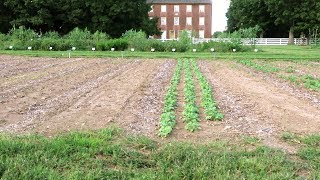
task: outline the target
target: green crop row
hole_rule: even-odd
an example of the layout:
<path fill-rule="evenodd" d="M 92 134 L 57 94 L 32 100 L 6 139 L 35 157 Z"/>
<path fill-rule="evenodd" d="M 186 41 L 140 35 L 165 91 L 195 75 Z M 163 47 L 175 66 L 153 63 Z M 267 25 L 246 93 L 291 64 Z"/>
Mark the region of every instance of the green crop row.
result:
<path fill-rule="evenodd" d="M 185 85 L 184 90 L 185 104 L 183 114 L 183 119 L 186 124 L 185 129 L 189 130 L 189 131 L 193 132 L 196 130 L 200 129 L 200 125 L 199 120 L 200 122 L 199 113 L 199 109 L 196 104 L 196 94 L 192 70 L 190 66 L 190 61 L 187 59 L 184 64 L 185 76 Z"/>
<path fill-rule="evenodd" d="M 201 89 L 201 105 L 204 109 L 205 110 L 206 120 L 220 120 L 224 117 L 222 113 L 220 113 L 216 103 L 213 97 L 213 92 L 211 87 L 209 83 L 200 70 L 197 66 L 195 61 L 193 59 L 191 62 L 196 76 L 199 81 Z"/>
<path fill-rule="evenodd" d="M 175 110 L 177 106 L 177 98 L 178 94 L 177 89 L 178 85 L 180 82 L 180 78 L 182 67 L 182 60 L 179 60 L 169 87 L 165 96 L 164 107 L 164 109 L 160 119 L 160 127 L 159 134 L 157 135 L 164 137 L 168 136 L 172 131 L 176 123 L 176 119 Z"/>
<path fill-rule="evenodd" d="M 249 67 L 250 67 L 258 71 L 262 71 L 266 73 L 270 73 L 279 72 L 280 70 L 279 68 L 271 66 L 265 65 L 261 65 L 254 62 L 250 60 L 238 60 L 237 62 Z"/>

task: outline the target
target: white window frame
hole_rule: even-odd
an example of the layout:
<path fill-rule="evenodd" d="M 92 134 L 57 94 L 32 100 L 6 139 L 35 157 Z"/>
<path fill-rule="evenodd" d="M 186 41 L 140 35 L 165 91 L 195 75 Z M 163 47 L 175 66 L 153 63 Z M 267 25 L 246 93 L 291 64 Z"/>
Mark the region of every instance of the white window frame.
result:
<path fill-rule="evenodd" d="M 187 5 L 186 10 L 186 12 L 192 12 L 192 5 Z"/>
<path fill-rule="evenodd" d="M 165 5 L 161 5 L 161 12 L 167 12 L 167 6 Z"/>
<path fill-rule="evenodd" d="M 205 17 L 199 17 L 199 24 L 200 26 L 204 26 L 205 24 Z"/>
<path fill-rule="evenodd" d="M 151 9 L 150 12 L 154 12 L 154 5 L 151 5 Z"/>
<path fill-rule="evenodd" d="M 165 30 L 163 30 L 161 35 L 161 39 L 167 39 L 167 31 Z"/>
<path fill-rule="evenodd" d="M 177 25 L 175 26 L 179 25 L 179 17 L 174 17 L 174 25 Z"/>
<path fill-rule="evenodd" d="M 205 5 L 199 5 L 199 11 L 200 13 L 204 13 L 205 11 Z"/>
<path fill-rule="evenodd" d="M 180 11 L 180 6 L 178 5 L 174 5 L 174 12 L 177 13 Z"/>
<path fill-rule="evenodd" d="M 199 30 L 199 38 L 203 39 L 205 35 L 205 31 L 203 30 Z"/>
<path fill-rule="evenodd" d="M 186 20 L 186 24 L 187 26 L 191 26 L 192 24 L 192 17 L 187 17 Z"/>
<path fill-rule="evenodd" d="M 166 25 L 167 23 L 167 19 L 168 18 L 164 17 L 159 18 L 161 19 L 161 25 Z"/>

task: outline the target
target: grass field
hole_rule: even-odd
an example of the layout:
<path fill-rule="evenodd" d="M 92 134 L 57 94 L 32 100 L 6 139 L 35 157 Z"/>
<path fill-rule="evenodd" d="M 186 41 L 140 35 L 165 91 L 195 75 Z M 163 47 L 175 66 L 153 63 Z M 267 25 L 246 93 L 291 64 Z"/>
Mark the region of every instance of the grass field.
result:
<path fill-rule="evenodd" d="M 291 60 L 314 60 L 319 61 L 320 48 L 312 48 L 308 46 L 257 46 L 259 52 L 246 52 L 226 53 L 216 52 L 212 53 L 210 52 L 195 52 L 197 53 L 190 52 L 182 53 L 174 52 L 176 53 L 158 52 L 135 52 L 125 51 L 121 52 L 99 51 L 94 52 L 90 51 L 75 51 L 71 52 L 71 57 L 113 57 L 122 58 L 120 57 L 129 58 L 190 58 L 213 59 L 258 59 Z M 7 50 L 5 51 L 0 51 L 0 54 L 19 55 L 27 56 L 44 57 L 69 57 L 69 51 L 13 51 Z"/>
<path fill-rule="evenodd" d="M 197 53 L 105 52 L 77 51 L 71 53 L 70 60 L 67 52 L 21 51 L 0 51 L 0 179 L 291 179 L 320 179 L 320 49 L 296 46 L 258 46 L 260 52 L 232 53 Z M 160 116 L 164 126 L 160 128 Z M 189 61 L 181 58 L 194 58 Z"/>
<path fill-rule="evenodd" d="M 288 155 L 281 151 L 262 146 L 257 139 L 245 138 L 236 145 L 223 141 L 217 141 L 207 144 L 196 144 L 177 142 L 158 143 L 144 136 L 126 136 L 118 128 L 109 128 L 96 132 L 76 132 L 64 135 L 60 135 L 50 139 L 39 136 L 0 136 L 0 176 L 4 179 L 99 179 L 103 178 L 112 179 L 303 179 L 307 177 L 311 179 L 316 179 L 320 177 L 320 155 L 319 146 L 320 136 L 313 136 L 299 137 L 293 134 L 284 134 L 283 138 L 293 143 L 298 143 L 301 147 L 297 155 Z"/>

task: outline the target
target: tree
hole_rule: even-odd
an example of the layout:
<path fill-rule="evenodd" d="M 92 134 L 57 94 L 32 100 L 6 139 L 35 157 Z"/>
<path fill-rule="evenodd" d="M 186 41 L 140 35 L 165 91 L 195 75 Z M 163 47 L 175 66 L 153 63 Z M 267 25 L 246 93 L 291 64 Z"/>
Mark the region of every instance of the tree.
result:
<path fill-rule="evenodd" d="M 92 32 L 99 31 L 108 33 L 113 37 L 119 37 L 126 31 L 130 29 L 143 30 L 148 33 L 157 34 L 159 33 L 156 20 L 149 20 L 148 14 L 150 7 L 145 0 L 138 0 L 134 1 L 126 0 L 45 0 L 47 1 L 39 0 L 4 0 L 3 6 L 0 6 L 1 13 L 7 11 L 12 14 L 12 19 L 5 21 L 10 23 L 11 26 L 24 26 L 35 30 L 39 32 L 57 31 L 61 34 L 65 34 L 77 27 L 82 29 L 87 28 Z M 4 21 L 2 17 L 0 21 Z M 6 11 L 1 9 L 6 8 Z"/>
<path fill-rule="evenodd" d="M 307 34 L 311 28 L 312 29 L 319 28 L 320 24 L 320 0 L 310 0 L 306 1 L 302 0 L 252 0 L 248 1 L 244 0 L 231 0 L 230 7 L 227 14 L 228 20 L 228 29 L 232 32 L 241 28 L 245 28 L 252 27 L 258 24 L 262 29 L 263 35 L 269 37 L 287 37 L 289 31 L 289 43 L 292 44 L 294 39 L 295 32 L 303 32 Z"/>
<path fill-rule="evenodd" d="M 274 22 L 275 18 L 272 18 L 267 10 L 265 2 L 265 0 L 252 0 L 248 1 L 240 0 L 231 0 L 229 9 L 226 15 L 228 18 L 228 30 L 232 32 L 236 31 L 240 29 L 253 27 L 257 25 L 262 29 L 260 36 L 262 37 L 262 36 L 270 31 L 274 25 Z"/>
<path fill-rule="evenodd" d="M 12 19 L 12 14 L 10 10 L 2 3 L 0 3 L 0 33 L 7 33 L 11 27 L 10 22 Z"/>

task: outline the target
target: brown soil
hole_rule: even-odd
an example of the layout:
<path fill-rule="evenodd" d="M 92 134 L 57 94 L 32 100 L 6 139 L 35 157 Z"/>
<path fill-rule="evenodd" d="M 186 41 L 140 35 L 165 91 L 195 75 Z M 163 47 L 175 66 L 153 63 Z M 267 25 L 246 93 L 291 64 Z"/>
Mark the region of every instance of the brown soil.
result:
<path fill-rule="evenodd" d="M 27 58 L 7 56 L 0 56 L 0 65 L 3 69 L 0 73 L 0 132 L 6 132 L 19 134 L 40 133 L 49 136 L 62 132 L 77 130 L 101 129 L 107 127 L 111 124 L 116 124 L 124 129 L 129 133 L 142 134 L 158 139 L 157 135 L 159 119 L 162 110 L 164 94 L 172 76 L 176 61 L 168 60 L 87 59 L 79 58 L 74 59 L 36 58 Z M 178 88 L 179 92 L 177 114 L 178 118 L 176 127 L 172 134 L 167 140 L 182 140 L 203 142 L 215 139 L 235 139 L 244 136 L 253 136 L 260 137 L 264 143 L 270 146 L 283 148 L 290 152 L 295 152 L 294 148 L 282 143 L 279 137 L 283 132 L 287 131 L 301 134 L 318 133 L 320 128 L 320 97 L 316 94 L 311 94 L 307 91 L 297 90 L 269 74 L 258 73 L 239 64 L 229 61 L 199 61 L 198 65 L 213 87 L 216 100 L 225 117 L 222 122 L 205 121 L 202 107 L 200 107 L 201 128 L 198 132 L 190 133 L 184 129 L 185 125 L 182 120 L 184 79 L 182 78 Z M 197 97 L 197 104 L 200 106 L 200 87 L 195 77 Z"/>

